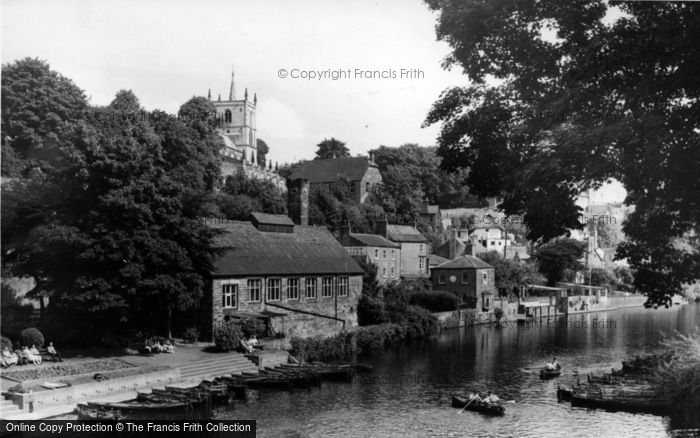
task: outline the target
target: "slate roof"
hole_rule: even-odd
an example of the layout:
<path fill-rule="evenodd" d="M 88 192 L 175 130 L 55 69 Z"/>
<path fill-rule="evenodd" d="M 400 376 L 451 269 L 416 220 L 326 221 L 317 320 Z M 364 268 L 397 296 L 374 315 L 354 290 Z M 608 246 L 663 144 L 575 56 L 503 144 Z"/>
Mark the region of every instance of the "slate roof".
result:
<path fill-rule="evenodd" d="M 433 251 L 433 253 L 443 258 L 447 261 L 449 256 L 449 251 L 450 241 L 453 240 L 455 241 L 455 246 L 456 254 L 464 254 L 465 250 L 466 250 L 466 246 L 463 242 L 458 239 L 454 237 L 450 237 L 449 239 L 438 248 Z"/>
<path fill-rule="evenodd" d="M 257 223 L 261 224 L 272 225 L 277 225 L 294 226 L 294 222 L 287 216 L 285 215 L 265 214 L 267 213 L 252 212 L 251 215 Z"/>
<path fill-rule="evenodd" d="M 446 262 L 449 261 L 448 259 L 435 254 L 431 254 L 430 256 L 429 254 L 429 266 L 435 267 L 436 266 Z"/>
<path fill-rule="evenodd" d="M 402 225 L 387 225 L 387 236 L 390 240 L 395 242 L 418 243 L 423 243 L 428 242 L 428 239 L 419 232 L 415 227 Z"/>
<path fill-rule="evenodd" d="M 439 210 L 439 206 L 437 205 L 424 205 L 422 206 L 421 207 L 420 214 L 427 215 L 431 215 L 438 214 Z"/>
<path fill-rule="evenodd" d="M 313 160 L 299 164 L 294 167 L 290 179 L 307 179 L 311 183 L 328 183 L 337 181 L 341 175 L 345 176 L 352 181 L 357 181 L 362 180 L 370 166 L 377 167 L 366 157 L 346 157 L 334 159 L 321 159 Z"/>
<path fill-rule="evenodd" d="M 359 246 L 385 247 L 390 248 L 400 248 L 400 245 L 392 242 L 380 235 L 373 234 L 350 233 L 351 240 L 359 244 Z"/>
<path fill-rule="evenodd" d="M 363 273 L 362 269 L 336 240 L 328 230 L 320 227 L 302 226 L 294 226 L 293 233 L 260 232 L 251 222 L 229 221 L 222 224 L 209 224 L 222 232 L 214 238 L 214 246 L 223 250 L 222 254 L 212 260 L 214 268 L 212 275 L 217 276 L 239 277 L 246 276 L 327 274 L 343 275 L 358 275 Z"/>
<path fill-rule="evenodd" d="M 490 265 L 477 257 L 472 256 L 462 255 L 452 260 L 439 265 L 433 269 L 459 269 L 482 268 L 489 268 L 493 269 L 493 266 Z"/>

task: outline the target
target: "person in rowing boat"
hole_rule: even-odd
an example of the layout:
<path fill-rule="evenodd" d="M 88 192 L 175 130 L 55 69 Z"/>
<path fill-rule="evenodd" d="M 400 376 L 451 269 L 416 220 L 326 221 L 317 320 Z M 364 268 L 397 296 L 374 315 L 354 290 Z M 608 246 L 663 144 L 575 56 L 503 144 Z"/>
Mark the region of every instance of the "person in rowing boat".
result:
<path fill-rule="evenodd" d="M 478 393 L 470 393 L 468 397 L 469 399 L 469 403 L 482 403 L 484 400 L 480 397 Z"/>
<path fill-rule="evenodd" d="M 551 364 L 553 370 L 557 370 L 557 371 L 561 369 L 561 365 L 558 362 L 556 358 L 556 357 L 553 356 Z"/>
<path fill-rule="evenodd" d="M 490 391 L 489 391 L 487 396 L 483 401 L 490 404 L 496 404 L 500 403 L 501 399 Z"/>

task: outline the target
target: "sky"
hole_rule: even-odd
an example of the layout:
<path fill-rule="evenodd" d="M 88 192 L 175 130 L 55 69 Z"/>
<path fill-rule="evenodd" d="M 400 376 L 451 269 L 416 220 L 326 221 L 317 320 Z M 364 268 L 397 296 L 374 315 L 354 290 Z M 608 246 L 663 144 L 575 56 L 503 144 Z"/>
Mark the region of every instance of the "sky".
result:
<path fill-rule="evenodd" d="M 331 136 L 346 142 L 352 155 L 364 154 L 379 145 L 396 146 L 409 142 L 426 146 L 435 145 L 440 125 L 420 128 L 432 104 L 446 88 L 469 84 L 459 67 L 447 72 L 440 65 L 451 48 L 435 38 L 436 17 L 421 0 L 349 1 L 329 0 L 261 1 L 215 0 L 116 0 L 99 2 L 84 0 L 1 0 L 1 57 L 3 65 L 28 56 L 46 60 L 53 69 L 72 79 L 95 105 L 107 105 L 119 89 L 132 89 L 147 110 L 158 109 L 173 113 L 192 96 L 206 96 L 210 88 L 214 99 L 228 96 L 231 74 L 235 70 L 236 92 L 239 99 L 246 89 L 258 97 L 257 122 L 258 136 L 270 145 L 269 159 L 280 164 L 313 158 L 318 142 Z M 611 201 L 621 200 L 618 193 Z"/>
<path fill-rule="evenodd" d="M 437 42 L 434 29 L 436 18 L 421 0 L 361 1 L 242 1 L 120 0 L 101 2 L 78 0 L 2 0 L 2 63 L 6 63 L 29 56 L 47 60 L 53 69 L 72 79 L 90 98 L 91 104 L 107 105 L 119 89 L 132 89 L 147 110 L 160 109 L 175 114 L 180 105 L 195 95 L 205 96 L 210 88 L 214 99 L 228 96 L 232 67 L 235 71 L 237 96 L 241 98 L 246 87 L 258 96 L 258 137 L 269 143 L 271 159 L 280 163 L 312 158 L 321 139 L 334 137 L 346 142 L 353 156 L 381 145 L 394 146 L 410 142 L 433 146 L 440 126 L 420 128 L 432 104 L 445 88 L 468 83 L 460 71 L 444 71 L 440 62 L 450 52 L 446 43 Z M 295 77 L 313 71 L 351 70 L 339 80 Z M 382 71 L 387 78 L 367 78 L 363 71 Z M 401 78 L 401 68 L 414 75 Z M 280 77 L 280 69 L 287 70 L 287 78 Z"/>

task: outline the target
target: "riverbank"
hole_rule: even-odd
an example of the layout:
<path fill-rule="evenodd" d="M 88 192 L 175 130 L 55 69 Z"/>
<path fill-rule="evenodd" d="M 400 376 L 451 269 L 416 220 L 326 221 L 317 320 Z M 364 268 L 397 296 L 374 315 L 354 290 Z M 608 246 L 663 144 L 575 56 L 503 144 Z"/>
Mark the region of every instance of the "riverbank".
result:
<path fill-rule="evenodd" d="M 239 353 L 214 353 L 206 351 L 207 344 L 177 344 L 173 354 L 140 355 L 132 354 L 113 356 L 108 359 L 84 355 L 66 359 L 64 364 L 77 364 L 108 360 L 121 361 L 129 365 L 126 369 L 128 373 L 121 371 L 121 375 L 108 371 L 99 372 L 104 380 L 98 381 L 94 379 L 95 373 L 30 380 L 21 383 L 32 392 L 9 394 L 9 388 L 18 385 L 17 381 L 4 377 L 5 371 L 22 370 L 22 367 L 11 368 L 0 373 L 0 386 L 4 400 L 13 402 L 0 404 L 0 419 L 39 419 L 72 412 L 76 405 L 88 401 L 122 401 L 134 398 L 137 392 L 167 385 L 188 384 L 198 383 L 202 378 L 246 372 L 255 373 L 260 369 L 254 361 Z M 269 366 L 278 362 L 258 359 L 260 366 Z M 45 363 L 32 368 L 53 367 L 54 363 Z M 43 384 L 56 385 L 56 389 L 42 388 Z M 69 387 L 60 387 L 69 382 Z"/>

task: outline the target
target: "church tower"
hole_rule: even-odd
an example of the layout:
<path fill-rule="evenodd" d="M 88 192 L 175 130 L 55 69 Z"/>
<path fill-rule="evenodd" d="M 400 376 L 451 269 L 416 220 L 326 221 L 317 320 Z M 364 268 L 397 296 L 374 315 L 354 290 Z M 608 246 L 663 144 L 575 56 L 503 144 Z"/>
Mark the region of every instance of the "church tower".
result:
<path fill-rule="evenodd" d="M 257 140 L 256 117 L 257 95 L 250 101 L 246 87 L 243 99 L 236 99 L 235 73 L 232 69 L 228 100 L 221 100 L 220 94 L 218 100 L 214 101 L 210 100 L 215 107 L 219 132 L 230 141 L 225 141 L 228 149 L 224 152 L 227 157 L 239 160 L 247 159 L 249 161 L 252 157 L 257 156 Z"/>

